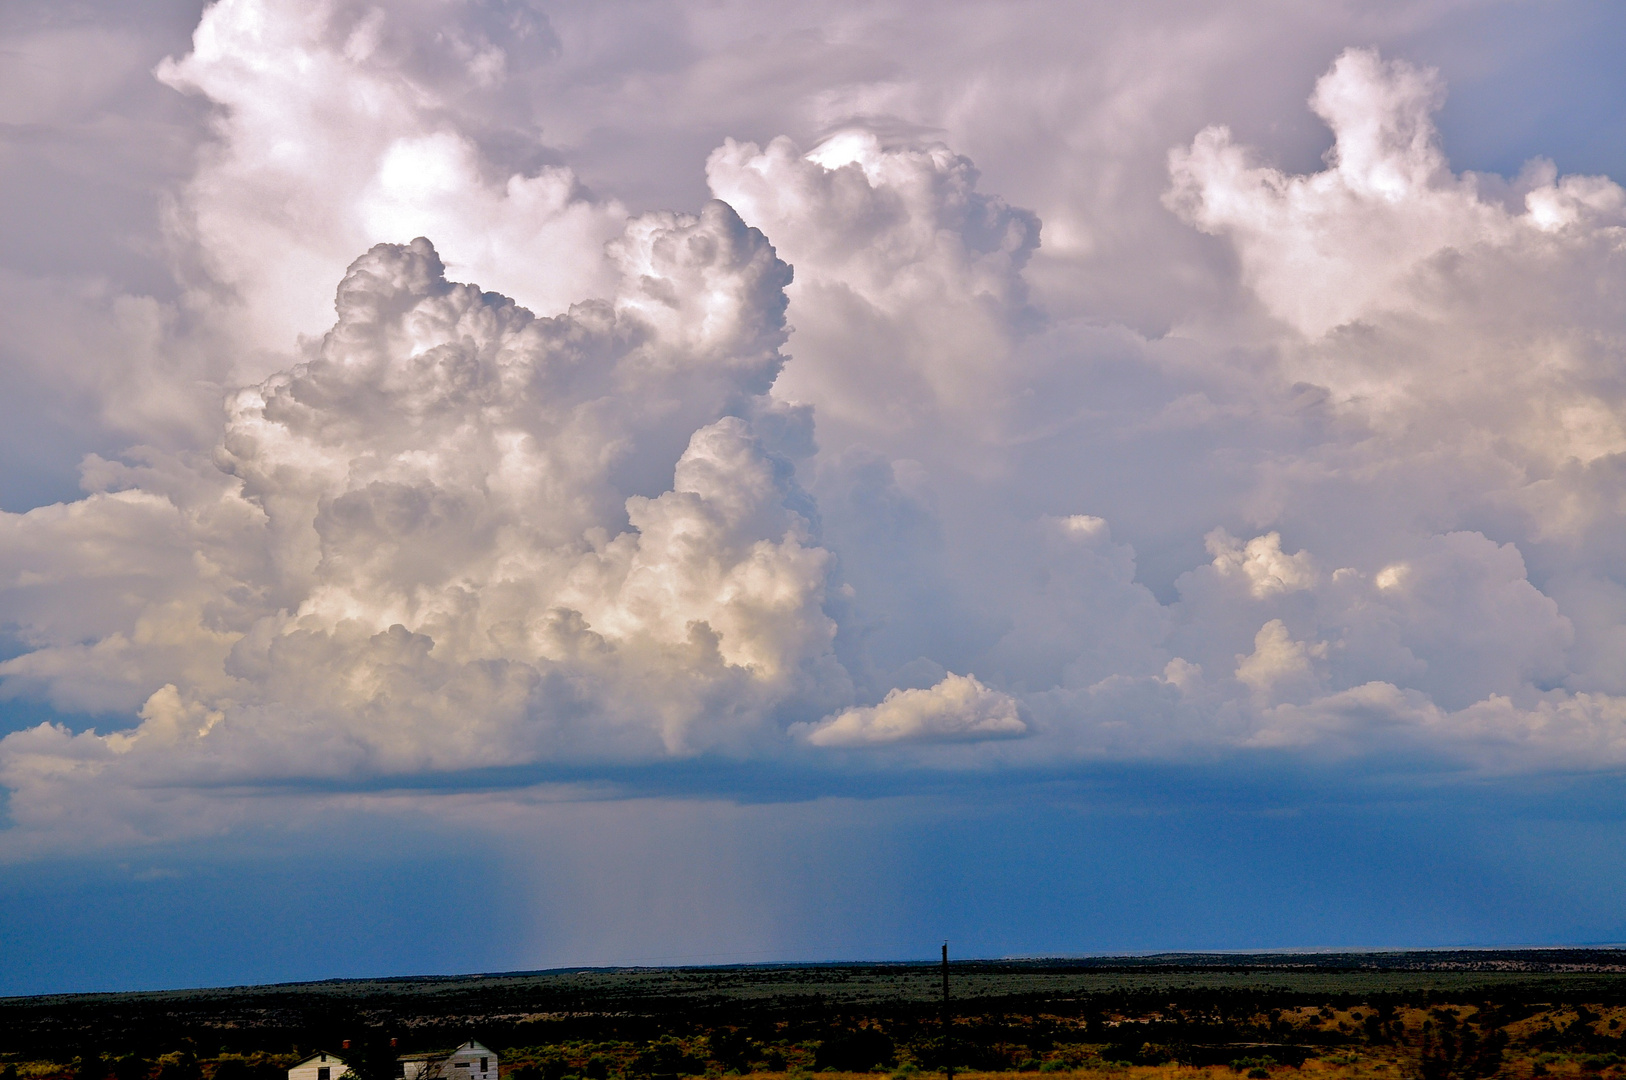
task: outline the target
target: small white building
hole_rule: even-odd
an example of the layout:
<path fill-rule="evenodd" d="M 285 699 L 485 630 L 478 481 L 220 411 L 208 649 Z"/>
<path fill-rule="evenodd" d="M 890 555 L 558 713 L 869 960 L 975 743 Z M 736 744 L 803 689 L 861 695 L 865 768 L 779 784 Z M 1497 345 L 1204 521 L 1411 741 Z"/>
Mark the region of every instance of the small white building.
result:
<path fill-rule="evenodd" d="M 474 1040 L 470 1040 L 448 1052 L 404 1055 L 398 1058 L 397 1075 L 405 1080 L 497 1080 L 499 1069 L 498 1057 L 486 1047 Z M 336 1076 L 319 1080 L 339 1080 Z"/>
<path fill-rule="evenodd" d="M 330 1053 L 319 1051 L 288 1070 L 288 1080 L 339 1080 L 347 1072 L 347 1065 L 343 1060 Z"/>

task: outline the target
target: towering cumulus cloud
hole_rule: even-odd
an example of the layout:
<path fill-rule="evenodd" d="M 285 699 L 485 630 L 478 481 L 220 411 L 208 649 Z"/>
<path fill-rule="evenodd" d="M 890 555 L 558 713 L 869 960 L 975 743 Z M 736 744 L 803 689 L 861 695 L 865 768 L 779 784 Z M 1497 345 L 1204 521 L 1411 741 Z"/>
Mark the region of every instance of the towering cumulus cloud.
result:
<path fill-rule="evenodd" d="M 1243 278 L 1270 314 L 1298 332 L 1310 345 L 1296 350 L 1296 373 L 1366 407 L 1366 415 L 1392 431 L 1403 423 L 1447 419 L 1457 431 L 1495 427 L 1551 466 L 1570 459 L 1585 464 L 1626 448 L 1614 410 L 1611 356 L 1622 310 L 1618 231 L 1626 221 L 1626 191 L 1605 177 L 1559 177 L 1550 161 L 1532 160 L 1515 180 L 1450 172 L 1430 116 L 1443 95 L 1436 75 L 1364 50 L 1349 50 L 1318 83 L 1310 104 L 1334 131 L 1328 170 L 1307 177 L 1255 165 L 1224 128 L 1210 128 L 1171 155 L 1170 207 L 1200 229 L 1229 239 L 1240 261 Z"/>
<path fill-rule="evenodd" d="M 1259 165 L 1218 126 L 1172 153 L 1168 205 L 1198 228 L 1228 239 L 1264 312 L 1282 325 L 1273 373 L 1329 424 L 1294 466 L 1271 477 L 1267 498 L 1277 516 L 1368 564 L 1337 568 L 1283 559 L 1275 536 L 1240 547 L 1228 537 L 1210 537 L 1214 566 L 1187 577 L 1181 589 L 1192 611 L 1235 609 L 1220 593 L 1246 591 L 1286 620 L 1266 623 L 1247 644 L 1252 619 L 1236 624 L 1237 676 L 1266 707 L 1257 740 L 1319 740 L 1336 730 L 1357 740 L 1416 734 L 1476 740 L 1501 763 L 1619 761 L 1618 701 L 1620 660 L 1614 571 L 1622 443 L 1620 360 L 1626 329 L 1620 260 L 1626 193 L 1608 178 L 1559 177 L 1550 162 L 1534 161 L 1514 181 L 1450 171 L 1431 118 L 1444 90 L 1434 73 L 1360 49 L 1345 51 L 1318 83 L 1310 103 L 1336 137 L 1324 172 L 1298 177 Z"/>
<path fill-rule="evenodd" d="M 730 141 L 711 155 L 707 175 L 714 193 L 771 236 L 797 268 L 797 351 L 818 361 L 788 370 L 781 393 L 817 402 L 821 426 L 858 429 L 868 439 L 920 444 L 939 424 L 952 423 L 958 438 L 987 438 L 1002 417 L 989 411 L 1008 395 L 1010 374 L 991 358 L 1008 356 L 1026 310 L 1026 288 L 1020 272 L 1039 242 L 1037 217 L 977 190 L 977 173 L 971 162 L 941 146 L 887 146 L 873 133 L 845 130 L 805 154 L 783 137 L 765 148 Z"/>
<path fill-rule="evenodd" d="M 611 251 L 625 287 L 614 297 L 542 320 L 503 297 L 449 281 L 430 242 L 378 246 L 352 264 L 337 292 L 338 321 L 305 363 L 234 395 L 214 460 L 89 465 L 90 498 L 3 519 L 9 607 L 25 620 L 32 651 L 5 664 L 4 677 L 69 709 L 135 713 L 140 726 L 108 737 L 44 727 L 4 742 L 5 781 L 20 793 L 61 775 L 132 772 L 220 779 L 475 767 L 567 756 L 606 759 L 749 747 L 785 704 L 840 703 L 847 690 L 830 648 L 835 627 L 822 608 L 831 566 L 788 456 L 807 452 L 806 416 L 762 397 L 780 369 L 788 266 L 724 204 L 711 203 L 699 217 L 665 214 L 636 219 Z"/>
<path fill-rule="evenodd" d="M 610 286 L 614 273 L 601 259 L 602 244 L 618 233 L 626 214 L 617 204 L 590 199 L 568 167 L 495 162 L 482 144 L 500 143 L 512 104 L 503 92 L 508 67 L 535 63 L 557 45 L 543 16 L 521 8 L 499 23 L 472 11 L 439 22 L 424 35 L 413 11 L 338 0 L 298 4 L 264 0 L 223 0 L 205 10 L 189 55 L 160 65 L 161 81 L 214 103 L 217 142 L 188 186 L 175 226 L 214 286 L 230 291 L 238 348 L 283 350 L 294 334 L 321 331 L 335 271 L 377 239 L 429 234 L 456 268 L 548 315 Z"/>
<path fill-rule="evenodd" d="M 710 756 L 826 771 L 863 758 L 948 769 L 1256 751 L 1425 756 L 1502 770 L 1626 762 L 1626 590 L 1617 582 L 1626 476 L 1622 188 L 1535 162 L 1513 181 L 1452 172 L 1431 120 L 1444 92 L 1436 74 L 1357 49 L 1339 56 L 1310 99 L 1336 140 L 1324 170 L 1297 176 L 1263 165 L 1219 126 L 1172 150 L 1160 214 L 1234 260 L 1238 310 L 1188 312 L 1165 337 L 1048 313 L 1029 288 L 1039 217 L 984 190 L 972 161 L 939 142 L 850 122 L 816 145 L 725 141 L 705 162 L 713 199 L 698 212 L 628 215 L 556 166 L 496 171 L 461 109 L 499 83 L 509 54 L 471 30 L 436 40 L 449 57 L 415 52 L 378 10 L 226 0 L 207 12 L 193 53 L 161 76 L 222 106 L 217 144 L 187 189 L 182 219 L 247 340 L 283 332 L 299 358 L 230 392 L 207 453 L 145 448 L 84 462 L 85 498 L 0 517 L 0 603 L 22 646 L 0 665 L 5 690 L 95 724 L 43 723 L 0 740 L 12 820 L 43 829 L 96 792 L 199 792 L 293 780 L 347 782 L 545 762 L 592 770 Z M 398 229 L 348 266 L 326 336 L 296 339 L 322 266 Z M 455 282 L 424 232 L 523 300 Z"/>

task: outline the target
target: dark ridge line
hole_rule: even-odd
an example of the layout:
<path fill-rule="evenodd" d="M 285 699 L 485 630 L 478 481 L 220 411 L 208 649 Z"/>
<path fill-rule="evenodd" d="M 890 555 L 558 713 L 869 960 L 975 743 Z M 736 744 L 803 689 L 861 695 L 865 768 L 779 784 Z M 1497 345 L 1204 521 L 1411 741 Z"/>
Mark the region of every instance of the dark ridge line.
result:
<path fill-rule="evenodd" d="M 1261 951 L 1180 951 L 1009 957 L 974 957 L 951 960 L 952 968 L 962 971 L 1020 971 L 1029 973 L 1172 974 L 1205 973 L 1383 973 L 1626 974 L 1626 946 L 1613 944 L 1580 946 L 1456 946 L 1398 949 L 1316 949 Z M 573 965 L 542 969 L 468 973 L 340 977 L 270 983 L 110 991 L 76 991 L 0 997 L 0 1007 L 67 1002 L 86 1004 L 115 1001 L 191 1000 L 283 995 L 374 986 L 386 994 L 391 987 L 434 989 L 550 979 L 582 975 L 719 975 L 806 971 L 936 970 L 937 960 L 842 960 L 664 965 Z"/>

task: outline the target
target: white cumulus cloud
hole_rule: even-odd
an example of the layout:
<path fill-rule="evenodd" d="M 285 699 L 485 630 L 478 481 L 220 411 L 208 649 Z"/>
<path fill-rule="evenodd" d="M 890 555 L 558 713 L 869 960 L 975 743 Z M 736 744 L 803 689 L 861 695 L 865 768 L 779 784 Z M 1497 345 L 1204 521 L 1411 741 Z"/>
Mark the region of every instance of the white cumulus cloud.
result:
<path fill-rule="evenodd" d="M 785 264 L 725 206 L 713 203 L 699 217 L 666 214 L 634 221 L 612 255 L 625 274 L 623 292 L 544 320 L 499 295 L 448 281 L 430 243 L 376 247 L 352 265 L 338 291 L 339 320 L 306 362 L 235 395 L 213 458 L 91 464 L 86 480 L 103 489 L 78 502 L 0 517 L 7 604 L 30 647 L 0 667 L 9 689 L 43 695 L 65 708 L 136 716 L 139 725 L 107 736 L 46 726 L 0 740 L 0 767 L 22 818 L 40 787 L 74 774 L 259 778 L 475 767 L 550 759 L 664 756 L 759 741 L 782 705 L 836 703 L 848 692 L 823 604 L 832 566 L 792 473 L 799 414 L 761 397 L 782 360 Z"/>
<path fill-rule="evenodd" d="M 492 136 L 471 119 L 497 102 L 512 65 L 531 63 L 547 52 L 551 36 L 541 15 L 517 13 L 497 41 L 474 20 L 441 21 L 430 36 L 415 5 L 383 6 L 346 0 L 294 4 L 267 0 L 222 0 L 205 9 L 189 53 L 161 64 L 157 77 L 177 90 L 201 96 L 215 108 L 215 143 L 205 152 L 175 223 L 213 284 L 231 291 L 239 346 L 281 352 L 297 333 L 318 334 L 331 316 L 331 281 L 357 253 L 379 242 L 429 235 L 455 271 L 547 315 L 608 287 L 614 278 L 602 260 L 602 245 L 619 233 L 627 214 L 617 203 L 589 198 L 570 169 L 552 163 L 504 170 L 480 146 Z"/>
<path fill-rule="evenodd" d="M 93 787 L 130 822 L 145 791 L 562 763 L 585 767 L 711 755 L 820 763 L 840 746 L 975 765 L 1182 756 L 1251 748 L 1436 756 L 1498 769 L 1620 765 L 1626 641 L 1620 510 L 1626 503 L 1626 298 L 1619 260 L 1626 196 L 1609 178 L 1564 176 L 1540 160 L 1512 179 L 1452 171 L 1433 123 L 1444 80 L 1424 67 L 1328 46 L 1309 105 L 1335 139 L 1323 167 L 1278 168 L 1222 126 L 1132 127 L 1153 91 L 1134 81 L 1048 150 L 1072 164 L 1041 183 L 1000 156 L 989 111 L 1012 96 L 996 85 L 932 95 L 855 57 L 850 80 L 808 106 L 818 123 L 748 123 L 682 138 L 696 211 L 626 212 L 615 185 L 588 191 L 571 151 L 605 162 L 593 112 L 527 96 L 594 49 L 575 9 L 495 20 L 484 9 L 220 0 L 160 78 L 209 110 L 211 136 L 168 216 L 176 295 L 107 299 L 119 329 L 89 324 L 71 348 L 122 359 L 73 371 L 127 438 L 83 459 L 83 497 L 0 516 L 3 691 L 75 717 L 0 739 L 12 818 L 44 827 Z M 38 322 L 75 326 L 75 306 L 41 285 Z M 1084 169 L 1081 145 L 1104 155 L 1087 198 L 1056 195 Z M 672 117 L 649 87 L 683 82 L 658 72 L 627 94 Z M 1051 193 L 1026 208 L 1005 183 Z M 757 58 L 795 53 L 794 40 L 774 38 Z"/>
<path fill-rule="evenodd" d="M 982 684 L 975 677 L 949 674 L 940 682 L 927 689 L 892 690 L 878 705 L 849 709 L 811 725 L 800 725 L 797 731 L 814 746 L 835 747 L 930 741 L 967 741 L 1016 737 L 1028 732 L 1015 700 Z"/>

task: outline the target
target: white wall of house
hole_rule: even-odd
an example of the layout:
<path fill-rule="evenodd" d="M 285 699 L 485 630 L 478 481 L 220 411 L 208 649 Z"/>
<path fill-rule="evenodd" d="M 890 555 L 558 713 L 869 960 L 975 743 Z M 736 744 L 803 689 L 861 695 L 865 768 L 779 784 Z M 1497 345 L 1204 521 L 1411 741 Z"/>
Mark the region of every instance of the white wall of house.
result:
<path fill-rule="evenodd" d="M 323 1052 L 318 1052 L 288 1070 L 288 1080 L 340 1080 L 347 1068 L 346 1063 L 334 1055 Z"/>
<path fill-rule="evenodd" d="M 401 1057 L 399 1075 L 406 1080 L 498 1080 L 499 1062 L 498 1056 L 478 1042 L 471 1040 L 445 1055 L 409 1055 Z M 339 1080 L 336 1073 L 330 1080 Z"/>
<path fill-rule="evenodd" d="M 445 1080 L 498 1080 L 498 1059 L 490 1050 L 477 1042 L 471 1040 L 459 1047 L 446 1062 L 444 1072 Z"/>

